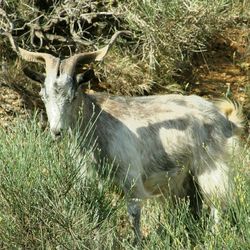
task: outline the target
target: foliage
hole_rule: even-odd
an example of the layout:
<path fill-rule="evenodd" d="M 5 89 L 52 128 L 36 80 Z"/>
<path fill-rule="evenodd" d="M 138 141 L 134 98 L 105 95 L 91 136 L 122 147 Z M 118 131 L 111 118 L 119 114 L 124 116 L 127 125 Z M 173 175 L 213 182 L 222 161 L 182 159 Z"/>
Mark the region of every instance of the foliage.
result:
<path fill-rule="evenodd" d="M 82 155 L 82 161 L 78 160 L 74 141 L 66 137 L 60 142 L 56 143 L 51 140 L 47 132 L 40 129 L 35 118 L 29 120 L 21 121 L 7 131 L 0 129 L 0 193 L 0 243 L 1 249 L 118 249 L 132 249 L 133 236 L 131 227 L 127 219 L 125 202 L 119 191 L 114 188 L 110 177 L 101 178 L 94 170 L 91 177 L 80 177 L 80 168 L 84 162 L 92 170 L 91 151 L 87 147 Z M 171 249 L 241 249 L 246 249 L 250 242 L 250 224 L 249 215 L 250 211 L 249 178 L 246 173 L 250 155 L 246 147 L 238 158 L 234 159 L 236 170 L 235 180 L 236 184 L 236 201 L 222 219 L 215 231 L 212 227 L 212 223 L 204 211 L 200 221 L 194 220 L 190 215 L 187 202 L 182 201 L 174 208 L 172 202 L 166 199 L 161 202 L 151 201 L 146 202 L 142 215 L 142 227 L 145 238 L 143 242 L 145 249 Z M 106 165 L 102 168 L 111 168 Z"/>
<path fill-rule="evenodd" d="M 86 1 L 47 0 L 39 1 L 24 0 L 20 1 L 8 0 L 4 2 L 3 7 L 12 23 L 14 28 L 13 32 L 19 45 L 27 49 L 35 51 L 45 51 L 61 57 L 66 57 L 77 51 L 88 51 L 96 49 L 96 45 L 102 46 L 115 30 L 127 29 L 133 32 L 134 36 L 121 38 L 116 45 L 117 49 L 112 52 L 105 67 L 98 68 L 97 74 L 101 81 L 108 79 L 109 88 L 113 93 L 130 94 L 138 94 L 149 93 L 152 88 L 159 87 L 169 92 L 183 92 L 184 86 L 176 85 L 174 80 L 187 71 L 192 72 L 192 62 L 194 54 L 199 54 L 206 50 L 208 42 L 220 31 L 236 22 L 249 22 L 249 7 L 247 1 L 225 0 L 215 0 L 212 5 L 209 1 L 195 0 L 189 0 L 153 1 L 149 0 L 141 1 L 136 0 L 130 1 L 94 1 Z M 0 43 L 3 55 L 10 59 L 14 56 L 10 52 L 10 47 L 6 41 Z M 0 21 L 4 22 L 3 16 Z"/>

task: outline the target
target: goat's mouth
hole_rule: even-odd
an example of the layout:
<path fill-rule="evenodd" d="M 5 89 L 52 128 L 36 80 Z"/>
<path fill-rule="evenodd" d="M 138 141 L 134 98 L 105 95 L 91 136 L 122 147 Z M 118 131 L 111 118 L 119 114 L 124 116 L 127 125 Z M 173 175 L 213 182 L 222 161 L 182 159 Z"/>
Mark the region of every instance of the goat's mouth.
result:
<path fill-rule="evenodd" d="M 54 141 L 58 141 L 62 139 L 63 137 L 67 136 L 72 137 L 73 135 L 73 130 L 70 128 L 67 129 L 63 130 L 65 129 L 56 130 L 52 129 L 50 130 L 51 136 Z"/>
<path fill-rule="evenodd" d="M 58 141 L 62 138 L 61 137 L 60 135 L 56 135 L 52 134 L 52 137 L 53 141 Z"/>

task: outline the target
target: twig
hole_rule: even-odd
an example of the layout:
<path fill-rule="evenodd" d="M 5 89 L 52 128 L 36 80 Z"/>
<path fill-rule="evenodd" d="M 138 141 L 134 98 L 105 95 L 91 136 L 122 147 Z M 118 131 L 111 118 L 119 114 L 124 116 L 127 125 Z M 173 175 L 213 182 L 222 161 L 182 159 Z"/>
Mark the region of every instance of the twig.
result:
<path fill-rule="evenodd" d="M 90 13 L 82 14 L 81 13 L 80 18 L 85 20 L 90 24 L 92 24 L 92 20 L 95 18 L 99 18 L 105 16 L 105 17 L 109 16 L 113 16 L 115 15 L 111 12 L 94 12 Z"/>

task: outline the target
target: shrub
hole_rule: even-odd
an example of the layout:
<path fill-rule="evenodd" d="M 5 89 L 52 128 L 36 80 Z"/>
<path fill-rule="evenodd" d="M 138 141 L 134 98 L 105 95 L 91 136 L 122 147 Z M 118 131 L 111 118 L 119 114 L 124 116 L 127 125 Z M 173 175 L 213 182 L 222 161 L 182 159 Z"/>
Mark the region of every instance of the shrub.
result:
<path fill-rule="evenodd" d="M 111 178 L 107 175 L 103 180 L 94 170 L 92 176 L 83 179 L 78 174 L 83 163 L 90 169 L 94 168 L 90 158 L 91 150 L 86 147 L 80 161 L 77 156 L 77 144 L 66 136 L 61 142 L 53 142 L 47 132 L 41 130 L 37 124 L 37 119 L 30 118 L 30 120 L 20 121 L 15 125 L 7 130 L 0 129 L 0 243 L 1 249 L 14 249 L 18 248 L 25 249 L 102 249 L 119 248 L 132 249 L 132 243 L 133 233 L 127 219 L 125 201 L 120 192 L 113 187 Z M 212 223 L 205 212 L 199 221 L 194 220 L 189 214 L 187 202 L 180 201 L 176 208 L 167 198 L 160 203 L 152 200 L 145 203 L 142 215 L 142 230 L 145 237 L 144 244 L 145 249 L 166 249 L 170 248 L 179 249 L 242 249 L 246 249 L 250 242 L 250 223 L 249 168 L 250 155 L 247 145 L 238 157 L 233 159 L 236 171 L 235 179 L 236 187 L 236 202 L 231 204 L 231 208 L 224 216 L 216 231 L 212 230 Z M 103 166 L 105 172 L 111 166 Z M 87 146 L 83 139 L 83 147 Z"/>

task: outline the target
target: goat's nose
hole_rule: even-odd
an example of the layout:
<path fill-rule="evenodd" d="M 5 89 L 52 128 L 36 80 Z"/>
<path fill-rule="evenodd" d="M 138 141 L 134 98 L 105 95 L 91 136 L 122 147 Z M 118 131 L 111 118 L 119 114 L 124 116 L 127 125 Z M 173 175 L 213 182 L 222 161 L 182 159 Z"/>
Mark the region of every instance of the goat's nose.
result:
<path fill-rule="evenodd" d="M 53 139 L 59 139 L 60 138 L 62 133 L 61 130 L 57 129 L 51 129 L 51 132 Z"/>

